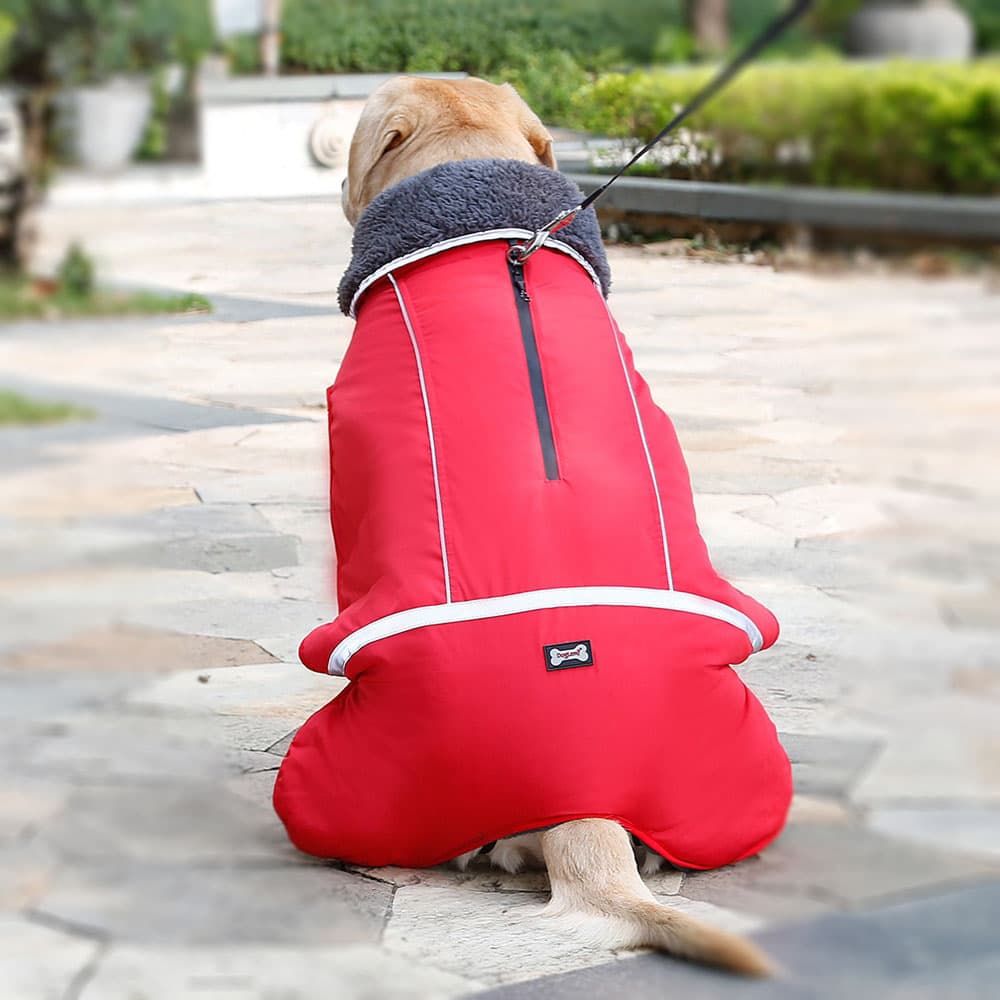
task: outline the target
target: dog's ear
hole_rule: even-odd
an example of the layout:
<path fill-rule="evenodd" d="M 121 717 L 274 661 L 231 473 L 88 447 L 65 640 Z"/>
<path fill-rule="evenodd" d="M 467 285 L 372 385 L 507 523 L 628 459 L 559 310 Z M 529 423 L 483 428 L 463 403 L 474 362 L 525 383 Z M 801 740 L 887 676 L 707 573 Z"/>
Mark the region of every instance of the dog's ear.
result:
<path fill-rule="evenodd" d="M 380 160 L 391 150 L 399 146 L 412 135 L 416 128 L 415 117 L 407 111 L 396 108 L 386 115 L 363 115 L 352 139 L 349 155 L 347 178 L 343 187 L 342 205 L 349 222 L 354 225 L 368 199 L 366 195 L 366 181 Z"/>
<path fill-rule="evenodd" d="M 356 167 L 357 177 L 362 178 L 366 177 L 384 155 L 404 142 L 414 132 L 415 124 L 411 116 L 406 111 L 396 111 L 381 123 L 375 135 L 362 148 Z"/>
<path fill-rule="evenodd" d="M 526 137 L 538 157 L 540 163 L 552 169 L 556 169 L 556 161 L 553 150 L 553 141 L 551 136 L 538 120 L 538 127 L 525 132 Z"/>
<path fill-rule="evenodd" d="M 518 123 L 522 133 L 531 146 L 541 164 L 556 169 L 556 161 L 553 150 L 553 141 L 551 135 L 537 116 L 518 94 L 513 86 L 508 83 L 504 86 L 512 91 L 517 100 L 518 108 Z"/>

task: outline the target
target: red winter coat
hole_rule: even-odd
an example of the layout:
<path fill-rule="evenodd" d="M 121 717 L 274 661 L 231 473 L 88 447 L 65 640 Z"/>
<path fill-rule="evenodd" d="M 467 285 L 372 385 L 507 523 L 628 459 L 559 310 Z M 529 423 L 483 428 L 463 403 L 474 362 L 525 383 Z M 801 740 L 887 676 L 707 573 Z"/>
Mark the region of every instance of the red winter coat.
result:
<path fill-rule="evenodd" d="M 364 288 L 355 333 L 329 396 L 332 518 L 337 553 L 339 616 L 304 639 L 300 655 L 308 668 L 346 675 L 352 682 L 298 731 L 277 780 L 274 803 L 294 843 L 308 853 L 366 865 L 430 866 L 504 836 L 584 817 L 611 817 L 682 868 L 713 868 L 757 852 L 780 832 L 791 799 L 790 768 L 770 719 L 730 666 L 776 641 L 778 626 L 770 612 L 716 575 L 696 523 L 687 471 L 671 422 L 653 401 L 585 261 L 557 241 L 533 255 L 521 271 L 507 262 L 508 234 L 493 233 L 422 257 L 395 261 Z"/>

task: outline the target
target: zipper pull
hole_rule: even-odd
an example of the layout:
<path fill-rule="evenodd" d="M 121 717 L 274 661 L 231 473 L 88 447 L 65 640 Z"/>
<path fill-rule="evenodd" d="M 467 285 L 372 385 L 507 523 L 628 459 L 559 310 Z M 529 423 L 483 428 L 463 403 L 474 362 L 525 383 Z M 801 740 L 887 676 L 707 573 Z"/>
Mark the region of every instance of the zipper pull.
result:
<path fill-rule="evenodd" d="M 525 302 L 530 303 L 531 299 L 527 291 L 523 265 L 517 263 L 512 261 L 510 267 L 511 277 L 518 294 Z"/>

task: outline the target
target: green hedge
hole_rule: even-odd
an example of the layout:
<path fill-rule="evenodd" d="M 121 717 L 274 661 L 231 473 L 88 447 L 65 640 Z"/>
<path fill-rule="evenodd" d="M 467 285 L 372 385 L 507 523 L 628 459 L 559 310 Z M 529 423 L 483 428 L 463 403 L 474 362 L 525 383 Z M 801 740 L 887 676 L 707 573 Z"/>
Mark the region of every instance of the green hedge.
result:
<path fill-rule="evenodd" d="M 983 60 L 970 66 L 914 63 L 854 64 L 832 60 L 797 63 L 769 63 L 752 68 L 690 120 L 688 156 L 659 170 L 667 176 L 718 181 L 807 183 L 843 187 L 976 194 L 1000 194 L 1000 60 Z M 605 74 L 575 92 L 567 124 L 613 137 L 649 139 L 708 78 L 708 69 Z"/>
<path fill-rule="evenodd" d="M 695 44 L 686 27 L 684 0 L 388 0 L 285 0 L 282 17 L 283 59 L 288 68 L 324 72 L 381 72 L 459 70 L 478 75 L 492 75 L 502 68 L 523 68 L 530 73 L 533 60 L 569 58 L 587 70 L 645 64 L 695 57 Z M 863 0 L 818 0 L 812 12 L 768 50 L 764 57 L 807 54 L 821 47 L 834 52 L 842 43 L 846 23 Z M 730 0 L 729 17 L 733 44 L 746 41 L 788 5 L 791 0 Z M 996 0 L 959 0 L 974 20 L 978 44 L 983 51 L 1000 48 L 1000 6 Z"/>
<path fill-rule="evenodd" d="M 578 0 L 338 0 L 286 0 L 282 13 L 283 60 L 287 67 L 324 72 L 463 71 L 478 75 L 492 74 L 502 67 L 526 65 L 543 54 L 567 53 L 577 62 L 592 68 L 622 63 L 632 65 L 650 60 L 657 29 L 681 18 L 682 0 Z"/>

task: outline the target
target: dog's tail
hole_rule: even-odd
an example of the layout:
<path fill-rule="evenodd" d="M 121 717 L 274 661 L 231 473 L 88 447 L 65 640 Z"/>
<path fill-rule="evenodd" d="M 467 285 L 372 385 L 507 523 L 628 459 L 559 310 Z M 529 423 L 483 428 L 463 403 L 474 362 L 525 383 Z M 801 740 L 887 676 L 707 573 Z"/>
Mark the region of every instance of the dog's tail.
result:
<path fill-rule="evenodd" d="M 771 976 L 776 969 L 764 953 L 746 939 L 711 927 L 681 912 L 658 903 L 640 878 L 629 836 L 619 824 L 605 819 L 584 819 L 565 823 L 542 833 L 542 848 L 553 895 L 544 915 L 562 918 L 577 931 L 583 931 L 595 944 L 616 948 L 650 947 L 697 962 L 750 976 Z"/>

